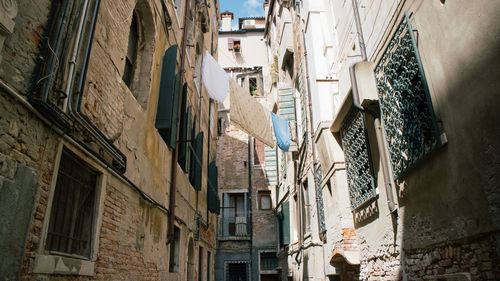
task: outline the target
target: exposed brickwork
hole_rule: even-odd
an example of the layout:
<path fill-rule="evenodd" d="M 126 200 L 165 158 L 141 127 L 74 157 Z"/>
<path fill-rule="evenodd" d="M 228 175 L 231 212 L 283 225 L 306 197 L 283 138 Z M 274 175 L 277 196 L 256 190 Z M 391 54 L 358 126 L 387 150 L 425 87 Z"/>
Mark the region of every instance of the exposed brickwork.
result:
<path fill-rule="evenodd" d="M 471 280 L 500 280 L 500 273 L 498 257 L 496 257 L 494 252 L 495 246 L 495 239 L 493 235 L 487 235 L 460 241 L 445 243 L 426 249 L 414 249 L 405 251 L 405 264 L 408 280 L 420 280 L 425 277 L 459 273 L 466 273 L 470 274 Z"/>
<path fill-rule="evenodd" d="M 0 92 L 0 192 L 7 181 L 12 182 L 21 166 L 36 172 L 36 183 L 33 188 L 35 204 L 23 207 L 29 226 L 19 238 L 24 244 L 24 250 L 17 250 L 22 261 L 20 268 L 21 281 L 76 280 L 80 281 L 101 280 L 185 280 L 186 245 L 196 228 L 194 210 L 198 208 L 209 228 L 201 230 L 201 241 L 194 241 L 196 250 L 199 245 L 212 253 L 211 273 L 213 269 L 217 220 L 213 214 L 206 215 L 206 186 L 195 201 L 196 194 L 186 180 L 178 180 L 179 192 L 188 199 L 177 201 L 177 220 L 184 222 L 181 226 L 180 273 L 168 273 L 169 247 L 166 242 L 167 214 L 143 199 L 133 187 L 98 163 L 79 148 L 73 145 L 42 121 L 25 106 L 6 92 L 2 85 Z M 166 34 L 161 21 L 164 13 L 153 8 L 162 6 L 158 0 L 140 0 L 141 15 L 148 15 L 141 25 L 148 32 L 139 36 L 152 37 L 148 44 L 140 46 L 140 51 L 145 51 L 149 57 L 139 57 L 150 68 L 141 68 L 139 86 L 130 90 L 122 81 L 123 66 L 135 0 L 128 0 L 116 5 L 109 1 L 101 1 L 84 94 L 82 109 L 96 127 L 128 157 L 128 167 L 125 176 L 149 196 L 167 208 L 170 177 L 170 160 L 171 152 L 157 133 L 154 125 L 161 61 L 165 48 L 181 40 L 182 31 L 173 17 L 174 26 Z M 51 254 L 43 249 L 44 228 L 49 222 L 50 196 L 56 181 L 54 168 L 57 164 L 58 147 L 61 143 L 102 176 L 104 192 L 97 202 L 96 223 L 101 223 L 97 230 L 95 255 L 91 259 L 94 265 L 94 274 L 90 276 L 33 273 L 40 256 Z M 33 87 L 33 78 L 40 51 L 40 45 L 47 30 L 47 21 L 52 1 L 31 1 L 17 0 L 19 9 L 13 34 L 9 35 L 0 51 L 0 80 L 22 96 L 26 96 Z M 204 49 L 211 47 L 210 38 L 217 40 L 216 34 L 207 31 Z M 204 102 L 199 112 L 208 113 L 208 98 L 202 92 Z M 199 128 L 207 132 L 208 116 L 203 115 Z M 197 255 L 195 251 L 191 256 L 193 268 L 197 268 Z M 11 276 L 5 277 L 0 269 L 0 281 L 11 281 Z M 198 105 L 197 95 L 193 92 L 191 97 L 193 104 Z M 211 1 L 210 14 L 218 7 Z M 188 78 L 186 82 L 194 89 L 194 82 Z M 174 16 L 173 6 L 169 6 L 169 15 Z M 187 78 L 193 76 L 188 68 Z M 146 96 L 135 93 L 137 89 Z M 206 268 L 206 254 L 203 263 Z M 83 144 L 89 140 L 80 140 Z"/>

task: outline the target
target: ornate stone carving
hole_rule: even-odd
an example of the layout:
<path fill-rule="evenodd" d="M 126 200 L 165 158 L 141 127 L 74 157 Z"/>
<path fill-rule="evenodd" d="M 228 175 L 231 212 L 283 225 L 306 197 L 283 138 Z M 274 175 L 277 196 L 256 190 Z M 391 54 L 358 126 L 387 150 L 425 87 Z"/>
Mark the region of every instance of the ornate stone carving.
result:
<path fill-rule="evenodd" d="M 13 19 L 16 17 L 18 10 L 17 2 L 14 0 L 0 0 L 0 6 L 4 15 L 11 19 Z"/>

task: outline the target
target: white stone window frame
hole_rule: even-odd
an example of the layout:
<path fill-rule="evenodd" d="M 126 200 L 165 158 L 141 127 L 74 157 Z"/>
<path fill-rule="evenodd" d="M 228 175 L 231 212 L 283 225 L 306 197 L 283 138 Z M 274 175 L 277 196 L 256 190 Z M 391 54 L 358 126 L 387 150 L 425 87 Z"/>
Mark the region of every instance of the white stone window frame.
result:
<path fill-rule="evenodd" d="M 56 158 L 50 188 L 46 211 L 42 227 L 42 232 L 39 246 L 38 247 L 32 272 L 37 274 L 62 275 L 93 276 L 95 272 L 95 264 L 98 254 L 100 235 L 106 190 L 107 175 L 106 170 L 93 159 L 81 151 L 62 141 L 58 146 Z M 74 154 L 79 161 L 81 161 L 93 169 L 99 174 L 97 179 L 96 190 L 96 195 L 94 209 L 95 215 L 94 220 L 91 251 L 90 258 L 87 258 L 75 255 L 59 253 L 55 254 L 45 249 L 46 242 L 51 214 L 52 206 L 63 149 Z"/>
<path fill-rule="evenodd" d="M 257 210 L 261 212 L 273 212 L 274 210 L 273 201 L 272 199 L 273 193 L 271 190 L 267 189 L 258 189 L 257 191 L 256 189 L 255 203 L 257 207 Z M 261 197 L 260 193 L 269 193 L 270 203 L 270 208 L 268 209 L 262 209 L 261 206 L 260 201 Z"/>

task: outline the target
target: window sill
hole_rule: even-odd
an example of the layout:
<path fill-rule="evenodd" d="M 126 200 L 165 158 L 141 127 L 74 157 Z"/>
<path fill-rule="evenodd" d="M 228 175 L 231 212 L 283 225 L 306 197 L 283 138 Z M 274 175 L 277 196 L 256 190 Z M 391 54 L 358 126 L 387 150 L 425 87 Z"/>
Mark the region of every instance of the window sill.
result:
<path fill-rule="evenodd" d="M 53 255 L 37 255 L 34 262 L 33 273 L 42 274 L 49 274 L 70 275 L 89 276 L 93 276 L 94 272 L 95 262 L 87 260 Z"/>

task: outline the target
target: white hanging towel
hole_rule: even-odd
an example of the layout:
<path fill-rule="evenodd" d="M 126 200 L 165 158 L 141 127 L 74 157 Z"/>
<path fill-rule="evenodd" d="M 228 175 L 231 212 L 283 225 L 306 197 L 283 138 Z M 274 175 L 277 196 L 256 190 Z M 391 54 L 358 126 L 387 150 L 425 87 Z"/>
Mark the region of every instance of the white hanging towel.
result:
<path fill-rule="evenodd" d="M 272 148 L 275 146 L 275 142 L 273 138 L 271 117 L 270 112 L 265 109 L 263 105 L 253 98 L 248 91 L 242 88 L 231 78 L 229 82 L 230 86 L 230 117 L 231 123 L 233 123 L 250 135 Z"/>
<path fill-rule="evenodd" d="M 207 50 L 203 58 L 202 75 L 202 80 L 204 85 L 207 90 L 209 95 L 211 98 L 220 102 L 223 102 L 226 97 L 229 90 L 229 77 L 225 71 L 211 55 Z"/>

